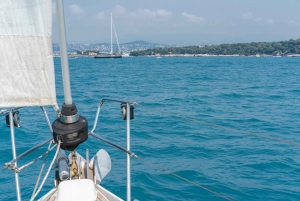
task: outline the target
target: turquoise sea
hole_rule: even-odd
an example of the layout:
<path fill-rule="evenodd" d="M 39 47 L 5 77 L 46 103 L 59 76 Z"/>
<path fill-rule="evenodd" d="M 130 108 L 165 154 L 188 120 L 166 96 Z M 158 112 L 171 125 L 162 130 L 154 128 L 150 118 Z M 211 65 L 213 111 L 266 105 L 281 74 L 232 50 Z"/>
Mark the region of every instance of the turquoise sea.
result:
<path fill-rule="evenodd" d="M 157 59 L 148 57 L 138 58 L 128 58 L 118 59 L 69 58 L 73 99 L 80 113 L 87 118 L 91 130 L 99 101 L 105 97 L 134 101 L 140 104 L 135 107 L 135 117 L 131 122 L 131 150 L 147 162 L 132 158 L 131 176 L 132 182 L 132 200 L 158 200 L 162 201 L 201 200 L 225 200 L 224 196 L 231 200 L 263 201 L 300 200 L 300 62 L 300 58 L 212 57 L 178 57 Z M 103 181 L 102 185 L 120 197 L 126 200 L 126 154 L 90 136 L 89 139 L 78 147 L 77 151 L 83 155 L 88 147 L 91 157 L 101 148 L 107 150 L 112 159 L 112 170 Z M 15 130 L 18 155 L 51 136 L 40 108 L 24 108 L 20 110 L 21 127 Z M 126 148 L 126 122 L 122 120 L 120 104 L 105 101 L 102 109 L 96 133 Z M 29 200 L 43 159 L 20 172 L 21 193 L 23 200 Z M 0 172 L 1 193 L 0 200 L 16 200 L 14 173 L 6 169 Z M 5 118 L 2 114 L 0 149 L 0 161 L 1 165 L 12 160 L 11 143 L 9 130 L 5 125 Z M 58 105 L 63 104 L 63 96 L 60 65 L 60 58 L 55 58 Z M 18 162 L 19 167 L 45 152 L 47 145 Z M 52 171 L 39 197 L 53 188 L 54 171 Z M 194 183 L 190 183 L 152 166 L 148 163 L 164 168 Z M 55 114 L 51 107 L 46 107 L 51 120 L 55 121 Z M 53 150 L 47 160 L 46 171 L 55 152 Z"/>

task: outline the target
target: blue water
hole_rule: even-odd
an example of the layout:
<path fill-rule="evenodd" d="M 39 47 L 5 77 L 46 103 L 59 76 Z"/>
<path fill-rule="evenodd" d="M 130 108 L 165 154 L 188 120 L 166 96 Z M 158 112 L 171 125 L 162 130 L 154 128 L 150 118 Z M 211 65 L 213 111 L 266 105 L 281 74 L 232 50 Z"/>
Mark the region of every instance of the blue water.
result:
<path fill-rule="evenodd" d="M 89 120 L 89 128 L 91 129 L 99 101 L 106 96 L 138 102 L 140 106 L 135 107 L 135 118 L 131 122 L 131 150 L 146 161 L 167 169 L 197 184 L 193 185 L 132 157 L 132 199 L 141 200 L 225 200 L 220 197 L 199 187 L 200 185 L 232 200 L 300 200 L 300 146 L 264 138 L 260 136 L 272 137 L 277 139 L 300 143 L 300 107 L 300 58 L 228 58 L 218 57 L 166 58 L 145 58 L 99 59 L 87 58 L 69 59 L 70 67 L 73 99 L 80 113 Z M 100 148 L 106 149 L 112 158 L 112 170 L 101 184 L 122 198 L 126 200 L 126 154 L 91 137 L 77 148 L 83 156 L 87 147 L 90 151 L 90 156 L 94 155 Z M 51 136 L 41 112 L 39 108 L 21 109 L 21 128 L 16 130 L 17 155 Z M 102 108 L 101 115 L 96 133 L 126 148 L 126 122 L 121 120 L 121 111 L 119 103 L 105 102 Z M 22 197 L 25 201 L 30 198 L 42 160 L 21 172 L 20 179 Z M 13 171 L 5 170 L 0 173 L 1 189 L 0 200 L 16 200 Z M 4 164 L 12 159 L 10 134 L 3 117 L 0 126 L 1 135 L 0 148 L 0 163 Z M 59 106 L 63 103 L 63 96 L 60 65 L 60 60 L 55 57 L 57 92 Z M 19 162 L 19 167 L 45 151 L 46 146 Z M 42 190 L 40 196 L 53 188 L 53 171 Z M 56 118 L 51 107 L 46 107 L 52 122 Z M 48 166 L 55 151 L 52 151 L 47 161 Z"/>

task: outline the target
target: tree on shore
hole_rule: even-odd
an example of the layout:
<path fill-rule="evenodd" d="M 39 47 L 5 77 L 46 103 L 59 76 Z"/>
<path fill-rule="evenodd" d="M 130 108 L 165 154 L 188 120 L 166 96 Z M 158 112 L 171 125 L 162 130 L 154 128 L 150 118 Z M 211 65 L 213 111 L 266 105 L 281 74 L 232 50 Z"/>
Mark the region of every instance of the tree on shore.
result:
<path fill-rule="evenodd" d="M 260 54 L 258 55 L 281 55 L 296 54 L 300 54 L 300 39 L 295 40 L 291 39 L 287 41 L 273 42 L 255 42 L 247 43 L 225 44 L 216 45 L 206 46 L 208 45 L 202 46 L 197 46 L 175 47 L 171 47 L 150 49 L 130 52 L 130 56 L 144 56 L 160 54 L 160 55 L 177 54 L 198 54 L 221 55 L 243 55 L 248 56 Z"/>

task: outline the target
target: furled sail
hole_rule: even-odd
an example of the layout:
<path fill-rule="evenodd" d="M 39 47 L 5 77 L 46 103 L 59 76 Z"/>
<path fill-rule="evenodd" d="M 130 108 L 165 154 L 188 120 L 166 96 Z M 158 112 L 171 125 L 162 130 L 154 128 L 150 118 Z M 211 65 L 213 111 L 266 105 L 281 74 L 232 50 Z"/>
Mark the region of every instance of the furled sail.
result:
<path fill-rule="evenodd" d="M 0 3 L 0 107 L 13 107 L 34 106 L 57 105 L 56 100 L 55 84 L 54 67 L 52 45 L 52 0 L 1 0 Z"/>

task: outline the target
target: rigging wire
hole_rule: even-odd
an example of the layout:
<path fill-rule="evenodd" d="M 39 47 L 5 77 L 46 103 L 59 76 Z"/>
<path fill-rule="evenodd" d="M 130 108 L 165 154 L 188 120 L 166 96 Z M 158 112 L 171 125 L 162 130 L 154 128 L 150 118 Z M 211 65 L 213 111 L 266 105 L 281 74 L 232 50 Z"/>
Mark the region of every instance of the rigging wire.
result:
<path fill-rule="evenodd" d="M 19 168 L 17 168 L 18 172 L 19 172 L 23 169 L 24 169 L 33 164 L 43 157 L 45 156 L 45 158 L 46 158 L 49 152 L 53 150 L 53 148 L 57 145 L 55 145 L 51 147 L 50 148 L 51 143 L 50 142 L 48 150 L 43 154 L 38 157 L 34 159 L 30 162 L 24 165 Z"/>
<path fill-rule="evenodd" d="M 193 185 L 200 188 L 213 194 L 219 197 L 229 201 L 233 201 L 231 199 L 210 189 L 207 188 L 197 183 L 187 179 L 167 169 L 160 166 L 154 164 L 138 156 L 135 156 L 135 158 L 136 158 L 145 163 L 146 163 L 151 166 L 161 170 L 176 177 Z"/>
<path fill-rule="evenodd" d="M 42 173 L 44 169 L 44 165 L 45 166 L 48 154 L 49 153 L 47 153 L 44 158 L 44 160 L 42 166 L 40 170 L 40 172 L 37 179 L 36 184 L 33 191 L 31 196 L 34 196 L 35 193 L 39 183 Z M 48 150 L 48 152 L 52 150 L 50 150 L 52 143 L 52 141 L 50 141 L 48 148 L 47 152 Z"/>
<path fill-rule="evenodd" d="M 139 106 L 150 109 L 154 111 L 159 112 L 166 115 L 171 116 L 177 117 L 183 119 L 196 122 L 205 125 L 207 125 L 220 128 L 226 130 L 244 134 L 249 135 L 260 138 L 267 139 L 272 141 L 276 141 L 281 143 L 293 145 L 298 146 L 300 147 L 300 143 L 295 142 L 278 138 L 272 137 L 254 133 L 252 132 L 245 131 L 228 127 L 213 123 L 204 121 L 197 119 L 177 114 L 172 113 L 146 106 L 138 104 L 138 106 Z"/>
<path fill-rule="evenodd" d="M 19 172 L 24 169 L 28 167 L 36 162 L 40 159 L 45 156 L 46 158 L 48 154 L 48 153 L 53 150 L 53 149 L 56 145 L 53 146 L 48 148 L 47 151 L 38 157 L 34 159 L 26 164 L 18 168 L 12 169 L 14 171 Z M 5 165 L 0 171 L 0 172 L 4 170 L 5 169 L 10 169 Z M 51 143 L 51 141 L 49 145 L 50 147 Z"/>
<path fill-rule="evenodd" d="M 31 197 L 30 201 L 34 200 L 34 199 L 38 194 L 42 188 L 46 180 L 47 179 L 50 172 L 55 161 L 60 149 L 61 142 L 62 141 L 58 140 L 57 149 L 52 161 L 44 178 L 40 185 L 40 186 L 34 195 L 34 196 Z"/>
<path fill-rule="evenodd" d="M 116 144 L 111 142 L 108 140 L 104 138 L 99 136 L 92 132 L 90 132 L 89 135 L 91 135 L 99 140 L 100 140 L 120 150 L 124 152 L 130 156 L 138 159 L 154 167 L 163 171 L 176 177 L 193 185 L 209 192 L 217 196 L 227 200 L 231 201 L 231 199 L 227 197 L 213 191 L 199 184 L 189 180 L 167 169 L 160 166 L 154 164 L 148 161 L 137 155 L 129 150 L 127 150 Z"/>

